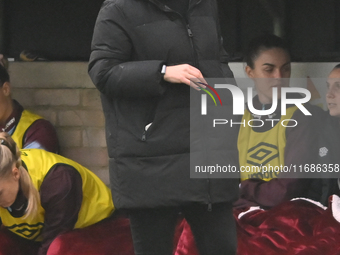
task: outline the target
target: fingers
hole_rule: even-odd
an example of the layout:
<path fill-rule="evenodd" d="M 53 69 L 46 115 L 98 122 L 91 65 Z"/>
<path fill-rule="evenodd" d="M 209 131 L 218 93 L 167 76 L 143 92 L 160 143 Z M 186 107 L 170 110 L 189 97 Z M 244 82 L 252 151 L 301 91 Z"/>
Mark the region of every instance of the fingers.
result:
<path fill-rule="evenodd" d="M 164 76 L 164 80 L 165 80 L 172 83 L 183 83 L 190 86 L 195 89 L 199 90 L 202 88 L 206 88 L 205 84 L 207 84 L 200 70 L 188 64 L 181 64 L 183 65 L 169 66 L 167 67 L 166 72 Z"/>
<path fill-rule="evenodd" d="M 191 79 L 192 84 L 193 83 L 200 88 L 204 88 L 204 90 L 207 86 L 208 85 L 205 79 L 203 78 L 197 79 L 199 78 L 194 78 L 196 79 Z"/>
<path fill-rule="evenodd" d="M 196 78 L 203 78 L 203 76 L 200 70 L 195 67 L 194 67 L 190 65 L 186 64 L 184 65 L 185 71 L 186 71 L 190 74 Z"/>
<path fill-rule="evenodd" d="M 189 84 L 188 85 L 198 91 L 200 91 L 202 87 L 201 86 L 203 85 L 199 85 L 194 82 L 193 81 L 189 79 L 188 82 L 189 80 Z"/>

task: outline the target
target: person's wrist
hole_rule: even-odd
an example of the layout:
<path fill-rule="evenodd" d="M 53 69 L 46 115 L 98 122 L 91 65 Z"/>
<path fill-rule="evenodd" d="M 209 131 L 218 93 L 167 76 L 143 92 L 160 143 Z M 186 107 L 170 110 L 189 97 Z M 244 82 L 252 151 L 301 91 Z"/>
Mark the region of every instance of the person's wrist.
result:
<path fill-rule="evenodd" d="M 164 74 L 165 76 L 167 66 L 165 65 L 163 65 L 161 69 L 161 73 L 163 80 L 164 78 Z"/>

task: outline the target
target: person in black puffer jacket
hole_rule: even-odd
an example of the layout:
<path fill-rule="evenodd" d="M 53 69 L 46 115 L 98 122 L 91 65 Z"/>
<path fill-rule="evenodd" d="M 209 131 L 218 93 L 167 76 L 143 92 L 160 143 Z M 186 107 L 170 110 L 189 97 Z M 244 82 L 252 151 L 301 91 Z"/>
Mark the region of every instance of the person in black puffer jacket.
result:
<path fill-rule="evenodd" d="M 229 178 L 221 179 L 191 179 L 189 170 L 190 166 L 190 89 L 198 87 L 189 80 L 196 78 L 232 78 L 233 75 L 228 65 L 228 56 L 223 48 L 218 20 L 218 12 L 215 0 L 113 0 L 104 2 L 98 16 L 94 30 L 89 65 L 89 74 L 93 82 L 100 92 L 106 123 L 106 136 L 109 158 L 111 188 L 116 209 L 125 209 L 129 215 L 136 254 L 172 254 L 172 242 L 175 225 L 179 211 L 183 214 L 191 226 L 201 254 L 236 254 L 236 237 L 235 224 L 232 217 L 232 202 L 238 197 L 238 180 Z M 224 143 L 231 155 L 224 155 L 231 160 L 230 164 L 238 166 L 236 145 L 237 129 L 229 132 Z"/>

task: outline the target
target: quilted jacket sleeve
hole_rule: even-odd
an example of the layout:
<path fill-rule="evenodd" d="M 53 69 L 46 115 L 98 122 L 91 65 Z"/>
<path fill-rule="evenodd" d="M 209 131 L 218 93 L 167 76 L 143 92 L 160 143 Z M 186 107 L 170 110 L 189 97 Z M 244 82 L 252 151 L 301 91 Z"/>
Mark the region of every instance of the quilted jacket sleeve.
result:
<path fill-rule="evenodd" d="M 148 97 L 160 95 L 165 89 L 163 82 L 162 76 L 160 72 L 164 61 L 160 60 L 133 61 L 133 50 L 134 46 L 129 35 L 131 30 L 129 21 L 116 3 L 116 1 L 104 2 L 100 11 L 95 25 L 91 48 L 91 54 L 89 64 L 89 74 L 93 82 L 99 90 L 107 96 L 112 97 L 118 96 L 121 97 Z M 148 44 L 146 47 L 150 47 Z"/>

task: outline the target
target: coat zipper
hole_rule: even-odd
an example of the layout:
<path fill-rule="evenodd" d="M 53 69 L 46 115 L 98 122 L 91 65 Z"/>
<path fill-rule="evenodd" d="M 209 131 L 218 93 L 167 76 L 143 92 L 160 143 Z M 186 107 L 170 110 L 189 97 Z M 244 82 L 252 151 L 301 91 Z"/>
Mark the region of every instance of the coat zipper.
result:
<path fill-rule="evenodd" d="M 194 61 L 194 66 L 197 68 L 199 68 L 197 53 L 194 47 L 194 43 L 193 40 L 194 34 L 193 34 L 189 24 L 183 16 L 179 13 L 169 8 L 165 7 L 166 6 L 162 4 L 156 0 L 149 0 L 150 2 L 154 4 L 159 8 L 165 12 L 171 12 L 175 13 L 179 15 L 183 21 L 187 30 L 187 31 L 190 41 L 191 46 L 193 51 Z M 212 207 L 210 191 L 210 183 L 209 176 L 207 180 L 208 196 L 208 211 L 210 212 L 212 211 Z M 142 136 L 142 141 L 146 141 L 146 132 L 145 130 Z M 188 14 L 190 11 L 190 4 L 192 0 L 190 0 L 189 3 Z M 197 5 L 202 1 L 200 0 L 198 0 L 196 4 Z"/>
<path fill-rule="evenodd" d="M 187 24 L 187 28 L 188 34 L 190 38 L 193 37 L 193 34 L 190 28 L 189 24 Z M 192 43 L 192 42 L 191 41 L 191 43 Z M 193 46 L 193 45 L 192 44 L 192 46 Z"/>
<path fill-rule="evenodd" d="M 193 50 L 194 62 L 194 66 L 198 68 L 198 65 L 197 54 L 194 48 L 193 37 L 194 36 L 190 27 L 190 26 L 183 16 L 179 13 L 175 11 L 164 5 L 156 0 L 149 0 L 150 2 L 154 4 L 163 11 L 166 12 L 170 12 L 175 13 L 181 17 L 181 18 L 184 22 L 190 41 Z M 190 6 L 190 3 L 192 0 L 189 1 L 189 6 L 188 11 L 189 13 L 192 6 Z M 202 1 L 200 0 L 195 4 L 197 5 Z"/>
<path fill-rule="evenodd" d="M 191 29 L 189 24 L 187 23 L 186 22 L 186 26 L 190 42 L 193 52 L 194 62 L 194 66 L 198 68 L 199 68 L 197 57 L 197 53 L 194 47 L 193 38 L 194 36 Z"/>
<path fill-rule="evenodd" d="M 148 124 L 147 124 L 144 129 L 142 136 L 141 140 L 142 138 L 142 141 L 146 141 L 146 137 L 147 131 L 153 123 L 152 122 Z"/>

